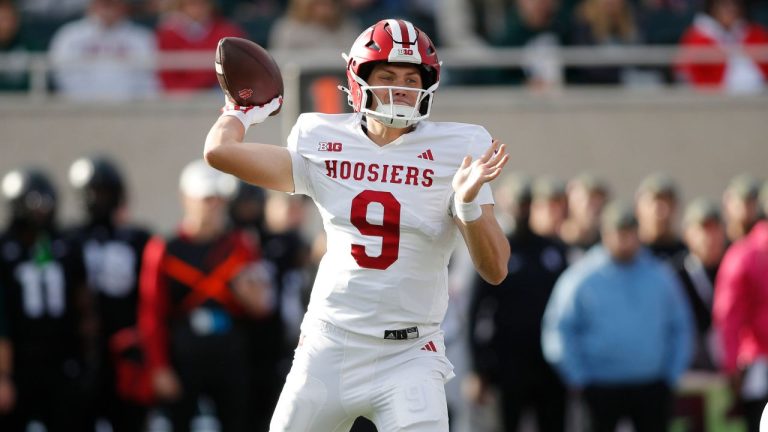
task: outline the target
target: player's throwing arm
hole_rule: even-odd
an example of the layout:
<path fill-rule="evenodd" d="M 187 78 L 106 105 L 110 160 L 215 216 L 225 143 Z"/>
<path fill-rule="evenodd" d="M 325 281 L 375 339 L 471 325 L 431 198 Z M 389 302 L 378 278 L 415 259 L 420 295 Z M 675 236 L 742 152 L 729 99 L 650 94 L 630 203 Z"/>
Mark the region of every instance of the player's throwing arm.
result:
<path fill-rule="evenodd" d="M 205 158 L 212 167 L 236 176 L 247 182 L 267 188 L 291 193 L 294 188 L 292 176 L 290 155 L 284 147 L 258 143 L 243 143 L 245 133 L 251 125 L 263 122 L 266 118 L 279 112 L 282 104 L 283 90 L 283 81 L 279 68 L 268 52 L 255 43 L 241 38 L 230 37 L 220 40 L 216 53 L 215 66 L 219 82 L 225 94 L 225 102 L 221 116 L 210 130 L 205 142 Z"/>

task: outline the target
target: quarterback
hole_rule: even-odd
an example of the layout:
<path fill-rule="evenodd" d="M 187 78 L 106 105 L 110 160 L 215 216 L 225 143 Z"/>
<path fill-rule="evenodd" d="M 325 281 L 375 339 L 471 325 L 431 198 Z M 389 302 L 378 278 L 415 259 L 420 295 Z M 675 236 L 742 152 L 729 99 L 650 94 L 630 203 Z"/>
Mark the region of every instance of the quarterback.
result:
<path fill-rule="evenodd" d="M 284 146 L 242 142 L 248 126 L 263 121 L 281 106 L 279 97 L 262 107 L 237 107 L 229 104 L 208 133 L 204 156 L 211 166 L 262 187 L 311 197 L 320 211 L 327 236 L 327 251 L 320 264 L 292 366 L 270 424 L 270 432 L 347 432 L 358 416 L 368 417 L 382 431 L 448 432 L 448 423 L 444 383 L 453 376 L 452 366 L 446 358 L 440 326 L 447 308 L 447 264 L 459 229 L 479 274 L 487 281 L 496 285 L 506 277 L 510 246 L 494 216 L 490 181 L 498 177 L 507 161 L 506 146 L 491 138 L 484 128 L 471 124 L 427 122 L 440 76 L 440 65 L 435 48 L 428 36 L 408 21 L 387 19 L 363 31 L 345 57 L 349 89 L 345 88 L 354 114 L 301 114 Z"/>

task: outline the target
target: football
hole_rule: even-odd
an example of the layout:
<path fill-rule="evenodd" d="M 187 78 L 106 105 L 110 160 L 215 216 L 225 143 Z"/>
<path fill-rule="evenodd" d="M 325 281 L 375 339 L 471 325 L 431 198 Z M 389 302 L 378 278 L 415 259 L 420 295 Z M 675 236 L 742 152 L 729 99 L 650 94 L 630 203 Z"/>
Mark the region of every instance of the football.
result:
<path fill-rule="evenodd" d="M 220 86 L 231 100 L 240 106 L 262 105 L 283 94 L 283 81 L 279 67 L 270 54 L 258 44 L 247 39 L 235 37 L 225 37 L 220 40 L 217 47 L 215 57 L 215 68 Z"/>

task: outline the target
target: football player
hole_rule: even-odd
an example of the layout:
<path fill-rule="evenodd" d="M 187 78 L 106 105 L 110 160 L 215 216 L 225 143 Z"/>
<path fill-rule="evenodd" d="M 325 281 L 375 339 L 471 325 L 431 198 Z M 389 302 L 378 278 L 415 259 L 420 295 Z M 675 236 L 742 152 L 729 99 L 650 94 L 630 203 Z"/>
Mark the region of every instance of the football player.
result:
<path fill-rule="evenodd" d="M 498 176 L 508 159 L 505 145 L 493 140 L 484 128 L 472 124 L 427 122 L 439 83 L 441 65 L 431 39 L 410 22 L 387 18 L 366 29 L 353 44 L 349 55 L 345 55 L 349 100 L 355 113 L 334 115 L 313 113 L 301 114 L 288 139 L 288 147 L 242 142 L 249 126 L 263 121 L 282 105 L 279 97 L 261 107 L 237 107 L 230 103 L 207 135 L 204 158 L 214 167 L 265 188 L 310 196 L 321 211 L 329 248 L 320 263 L 293 363 L 271 422 L 270 431 L 347 431 L 359 415 L 374 421 L 379 431 L 448 431 L 448 423 L 444 383 L 454 375 L 445 354 L 441 324 L 448 304 L 447 265 L 459 229 L 479 273 L 486 281 L 498 285 L 506 276 L 510 247 L 493 213 L 490 182 Z"/>
<path fill-rule="evenodd" d="M 4 370 L 10 375 L 17 391 L 15 405 L 7 418 L 0 417 L 3 430 L 18 431 L 43 428 L 50 431 L 85 430 L 85 410 L 88 395 L 86 381 L 95 349 L 95 322 L 92 318 L 92 305 L 86 285 L 82 254 L 75 242 L 69 241 L 57 228 L 55 222 L 57 194 L 49 177 L 42 170 L 28 168 L 12 170 L 4 176 L 2 182 L 2 193 L 8 205 L 10 222 L 0 237 L 0 287 L 3 291 L 9 336 L 13 348 L 11 362 L 12 370 Z"/>
<path fill-rule="evenodd" d="M 138 282 L 142 252 L 149 239 L 150 234 L 146 229 L 128 224 L 126 220 L 127 196 L 126 186 L 122 174 L 115 163 L 106 157 L 97 156 L 78 158 L 69 168 L 69 182 L 78 193 L 86 218 L 85 222 L 73 229 L 72 236 L 82 247 L 89 286 L 94 293 L 99 326 L 100 368 L 100 396 L 96 402 L 97 417 L 108 420 L 115 432 L 140 430 L 145 416 L 145 409 L 139 404 L 128 401 L 136 399 L 127 394 L 118 395 L 116 369 L 117 364 L 130 350 L 118 345 L 128 332 L 135 332 L 138 298 Z"/>

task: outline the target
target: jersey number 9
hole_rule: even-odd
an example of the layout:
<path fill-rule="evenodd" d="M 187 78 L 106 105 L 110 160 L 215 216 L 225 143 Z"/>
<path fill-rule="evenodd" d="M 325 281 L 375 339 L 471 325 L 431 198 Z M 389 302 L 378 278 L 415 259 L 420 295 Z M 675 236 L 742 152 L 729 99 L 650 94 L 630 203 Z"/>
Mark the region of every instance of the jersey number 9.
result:
<path fill-rule="evenodd" d="M 401 205 L 390 192 L 365 190 L 352 199 L 350 222 L 359 230 L 362 235 L 369 236 L 381 237 L 382 241 L 381 252 L 379 256 L 371 256 L 367 254 L 365 246 L 358 244 L 352 244 L 350 252 L 360 267 L 373 269 L 384 270 L 391 266 L 398 259 L 399 251 Z M 368 208 L 371 203 L 378 203 L 382 205 L 383 209 L 382 224 L 372 224 L 367 220 Z"/>

